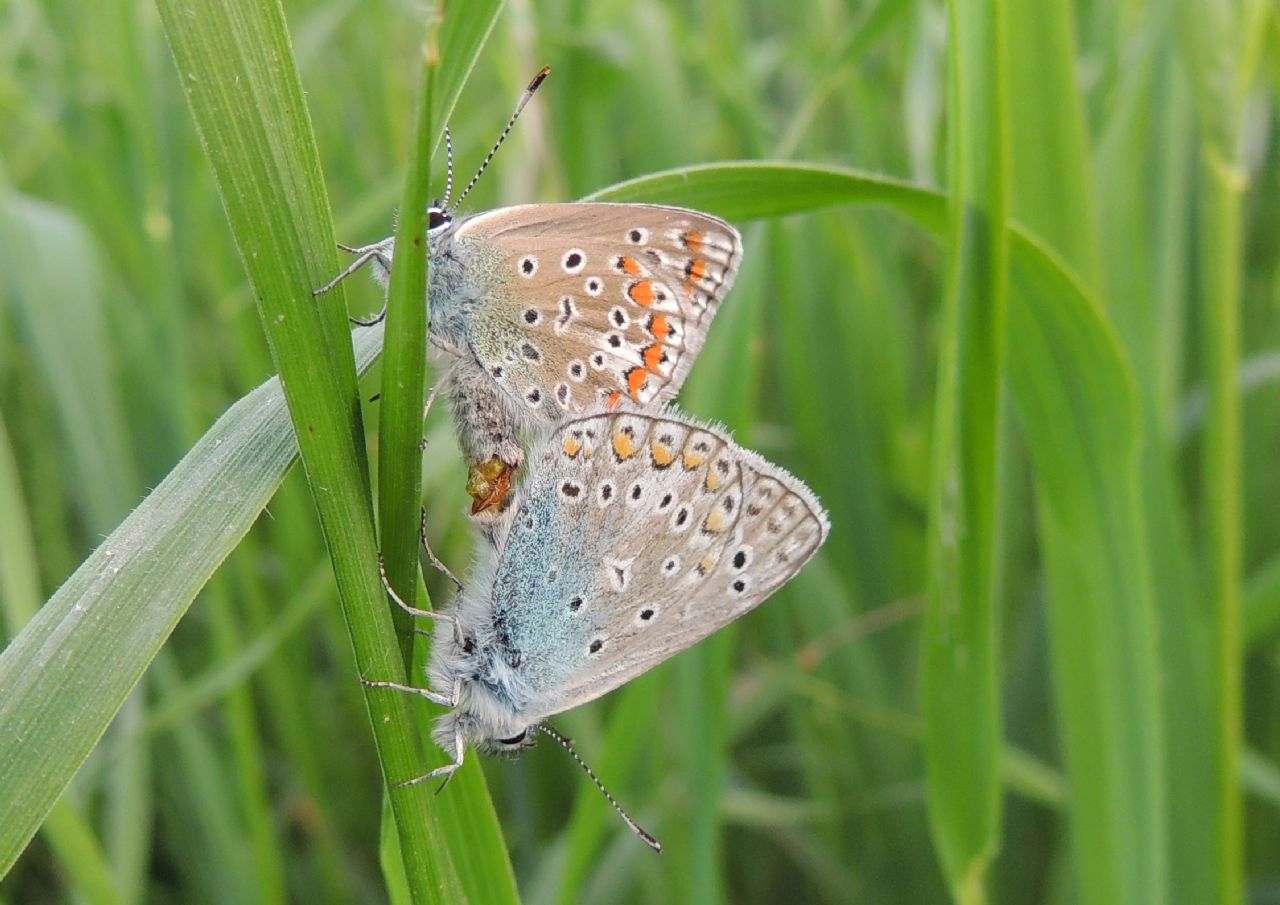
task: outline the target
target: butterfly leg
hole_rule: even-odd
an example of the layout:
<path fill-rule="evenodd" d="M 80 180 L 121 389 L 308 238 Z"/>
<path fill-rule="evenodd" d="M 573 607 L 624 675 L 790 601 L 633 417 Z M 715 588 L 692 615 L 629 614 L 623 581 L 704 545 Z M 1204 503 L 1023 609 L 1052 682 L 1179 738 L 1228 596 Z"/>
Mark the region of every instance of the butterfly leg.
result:
<path fill-rule="evenodd" d="M 460 593 L 463 589 L 463 584 L 436 555 L 430 546 L 427 535 L 427 514 L 424 506 L 420 511 L 420 540 L 422 549 L 434 567 L 454 583 Z"/>
<path fill-rule="evenodd" d="M 379 573 L 385 591 L 401 609 L 413 616 L 423 618 L 429 618 L 434 620 L 451 624 L 457 633 L 461 631 L 456 617 L 451 613 L 417 608 L 409 605 L 400 597 L 391 585 L 387 576 L 384 557 L 379 553 Z"/>
<path fill-rule="evenodd" d="M 426 688 L 421 688 L 401 683 L 368 679 L 361 676 L 360 681 L 362 685 L 372 688 L 385 688 L 413 694 L 427 699 L 434 703 L 449 707 L 456 707 L 460 689 L 455 687 L 450 695 L 445 695 Z"/>
<path fill-rule="evenodd" d="M 435 384 L 427 395 L 422 416 L 425 430 L 425 423 L 439 391 L 439 384 Z M 428 443 L 427 438 L 424 434 L 419 444 L 422 451 L 426 450 Z"/>
<path fill-rule="evenodd" d="M 371 262 L 375 262 L 375 269 L 381 277 L 380 281 L 385 281 L 385 274 L 389 274 L 391 262 L 391 251 L 395 240 L 390 238 L 367 246 L 353 248 L 339 244 L 339 248 L 357 255 L 356 259 L 330 282 L 312 292 L 312 295 L 317 297 L 330 291 L 349 276 Z M 377 323 L 380 317 L 372 323 Z"/>
<path fill-rule="evenodd" d="M 350 315 L 348 315 L 349 322 L 355 326 L 368 327 L 374 326 L 380 323 L 385 319 L 387 307 L 384 305 L 380 312 L 372 318 L 367 320 L 363 320 Z"/>
<path fill-rule="evenodd" d="M 464 757 L 465 742 L 461 730 L 455 730 L 453 741 L 453 763 L 446 764 L 418 777 L 396 784 L 396 788 L 406 787 L 415 785 L 438 778 L 443 778 L 443 782 L 437 791 L 437 795 L 447 786 L 453 775 L 462 765 Z"/>

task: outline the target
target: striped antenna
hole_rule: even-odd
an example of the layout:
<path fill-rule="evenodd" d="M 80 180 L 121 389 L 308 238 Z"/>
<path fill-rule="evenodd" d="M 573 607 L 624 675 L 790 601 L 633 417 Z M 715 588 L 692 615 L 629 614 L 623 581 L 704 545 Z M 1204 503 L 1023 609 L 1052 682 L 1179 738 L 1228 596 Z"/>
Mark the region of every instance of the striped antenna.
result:
<path fill-rule="evenodd" d="M 506 126 L 477 171 L 453 205 L 454 211 L 460 205 L 479 179 L 507 137 L 525 106 L 550 72 L 550 66 L 544 66 L 531 81 L 522 94 Z"/>
<path fill-rule="evenodd" d="M 453 186 L 454 164 L 454 159 L 453 148 L 451 140 L 451 134 L 448 124 L 444 128 L 444 138 L 446 146 L 447 160 L 446 183 L 445 191 L 443 200 L 440 204 L 440 207 L 443 211 L 448 209 Z"/>
<path fill-rule="evenodd" d="M 656 852 L 662 852 L 662 845 L 656 838 L 636 823 L 614 798 L 591 769 L 572 746 L 570 741 L 546 724 L 535 724 L 532 729 L 549 736 L 565 749 L 590 778 L 615 810 L 633 831 Z"/>

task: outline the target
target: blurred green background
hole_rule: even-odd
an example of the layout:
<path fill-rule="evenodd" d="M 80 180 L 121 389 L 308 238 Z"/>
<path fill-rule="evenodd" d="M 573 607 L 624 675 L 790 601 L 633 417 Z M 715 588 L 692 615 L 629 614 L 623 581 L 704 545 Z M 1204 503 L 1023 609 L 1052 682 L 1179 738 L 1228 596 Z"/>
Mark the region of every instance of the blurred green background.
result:
<path fill-rule="evenodd" d="M 1018 387 L 1000 398 L 995 547 L 994 681 L 1002 825 L 948 830 L 981 851 L 969 879 L 943 869 L 930 828 L 920 673 L 931 537 L 940 352 L 957 338 L 945 305 L 958 246 L 894 212 L 819 198 L 775 206 L 830 208 L 784 219 L 741 221 L 747 258 L 680 401 L 807 481 L 831 511 L 831 540 L 795 581 L 739 624 L 604 699 L 557 720 L 618 799 L 667 846 L 658 858 L 634 838 L 564 752 L 544 744 L 517 761 L 484 765 L 524 902 L 1108 902 L 1114 890 L 1141 890 L 1143 902 L 1280 902 L 1280 513 L 1280 125 L 1280 12 L 1267 2 L 1000 3 L 1004 60 L 955 62 L 953 39 L 980 4 L 709 2 L 537 0 L 504 9 L 451 119 L 459 179 L 469 178 L 539 65 L 554 69 L 466 207 L 576 198 L 638 175 L 709 161 L 776 159 L 858 168 L 944 192 L 951 186 L 948 129 L 981 127 L 983 111 L 956 112 L 975 80 L 1003 102 L 1005 156 L 995 160 L 1010 211 L 1073 276 L 1095 334 L 1039 349 L 1011 331 L 1008 354 L 1020 387 L 1053 382 L 1063 408 L 1034 410 Z M 133 1 L 0 0 L 0 627 L 9 639 L 234 401 L 274 372 L 251 292 L 153 4 Z M 69 789 L 75 832 L 40 833 L 0 884 L 0 902 L 384 902 L 381 776 L 327 557 L 302 469 L 295 468 L 254 528 L 206 586 Z M 417 69 L 427 12 L 419 3 L 289 0 L 284 8 L 340 241 L 361 245 L 388 235 L 410 150 Z M 464 470 L 442 410 L 429 418 L 423 484 L 435 552 L 463 572 L 475 541 L 464 514 Z M 1050 485 L 1042 454 L 1073 451 L 1085 429 L 1118 446 L 1119 485 L 1082 467 Z M 1127 548 L 1094 531 L 1076 499 L 1114 505 Z M 380 308 L 377 286 L 363 275 L 347 284 L 352 314 Z M 1098 386 L 1062 384 L 1060 359 L 1087 347 L 1101 357 L 1067 363 Z M 425 581 L 437 605 L 450 599 L 448 583 L 430 571 Z M 1010 311 L 1037 290 L 1012 279 Z M 376 446 L 377 404 L 364 407 L 369 442 Z"/>

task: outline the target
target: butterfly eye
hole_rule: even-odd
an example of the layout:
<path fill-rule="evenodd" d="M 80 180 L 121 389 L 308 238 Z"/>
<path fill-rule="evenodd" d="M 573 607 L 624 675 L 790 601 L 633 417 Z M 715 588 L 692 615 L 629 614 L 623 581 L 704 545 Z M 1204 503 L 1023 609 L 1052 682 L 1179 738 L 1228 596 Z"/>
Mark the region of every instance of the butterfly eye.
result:
<path fill-rule="evenodd" d="M 498 743 L 505 745 L 513 746 L 521 744 L 526 738 L 529 730 L 523 730 L 517 735 L 510 738 L 500 739 Z"/>
<path fill-rule="evenodd" d="M 432 205 L 428 210 L 428 215 L 429 221 L 428 225 L 429 231 L 434 230 L 451 222 L 453 217 L 437 205 Z"/>

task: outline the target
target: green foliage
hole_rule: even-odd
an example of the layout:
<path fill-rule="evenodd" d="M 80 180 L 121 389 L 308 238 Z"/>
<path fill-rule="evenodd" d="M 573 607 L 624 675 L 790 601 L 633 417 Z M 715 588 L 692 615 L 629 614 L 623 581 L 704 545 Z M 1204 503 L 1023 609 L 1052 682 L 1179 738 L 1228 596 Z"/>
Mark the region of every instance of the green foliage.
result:
<path fill-rule="evenodd" d="M 1111 6 L 954 1 L 945 5 L 620 2 L 456 3 L 426 19 L 418 6 L 326 0 L 186 2 L 11 0 L 0 14 L 0 584 L 0 901 L 355 901 L 524 901 L 1238 903 L 1247 884 L 1265 897 L 1280 870 L 1280 736 L 1274 731 L 1280 550 L 1280 390 L 1280 155 L 1275 151 L 1280 23 L 1273 6 L 1250 1 Z M 419 678 L 424 653 L 377 586 L 376 549 L 406 594 L 446 603 L 448 581 L 412 568 L 419 483 L 435 551 L 460 571 L 476 539 L 463 514 L 465 472 L 441 410 L 421 424 L 422 269 L 397 267 L 385 367 L 380 329 L 348 334 L 343 314 L 376 311 L 384 302 L 366 277 L 316 301 L 308 293 L 340 267 L 331 239 L 358 245 L 387 235 L 396 206 L 402 237 L 422 229 L 424 199 L 443 190 L 440 124 L 452 120 L 459 178 L 467 180 L 538 66 L 554 70 L 467 207 L 589 196 L 686 204 L 730 217 L 745 230 L 745 264 L 681 398 L 804 478 L 830 508 L 834 533 L 820 556 L 789 586 L 735 627 L 558 723 L 617 796 L 667 847 L 659 858 L 635 839 L 563 753 L 543 745 L 515 763 L 469 761 L 447 790 L 383 788 L 444 761 L 427 736 L 435 707 L 359 686 L 356 677 Z"/>

